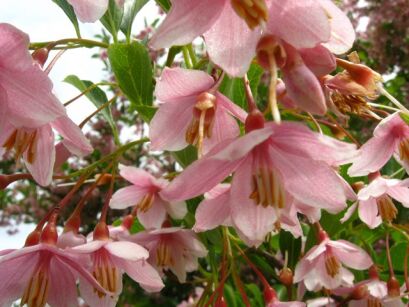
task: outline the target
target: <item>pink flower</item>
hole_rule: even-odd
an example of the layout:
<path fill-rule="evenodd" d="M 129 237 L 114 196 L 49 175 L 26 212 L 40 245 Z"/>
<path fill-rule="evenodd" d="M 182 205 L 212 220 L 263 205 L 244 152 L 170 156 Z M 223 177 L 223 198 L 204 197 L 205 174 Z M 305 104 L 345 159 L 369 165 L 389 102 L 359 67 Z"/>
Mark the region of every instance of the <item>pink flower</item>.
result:
<path fill-rule="evenodd" d="M 184 45 L 191 42 L 194 38 L 203 34 L 209 55 L 213 62 L 221 67 L 229 74 L 233 76 L 241 76 L 245 74 L 255 54 L 256 46 L 262 33 L 261 26 L 251 30 L 236 13 L 233 8 L 237 9 L 241 16 L 246 15 L 247 10 L 245 6 L 238 8 L 237 1 L 221 0 L 206 1 L 200 0 L 179 0 L 172 3 L 172 7 L 165 20 L 158 29 L 151 41 L 151 45 L 156 49 L 178 45 Z M 268 19 L 265 32 L 280 38 L 297 49 L 312 48 L 321 43 L 325 43 L 327 48 L 337 53 L 343 53 L 351 47 L 355 37 L 353 28 L 346 16 L 329 0 L 313 1 L 273 0 L 267 1 Z M 262 20 L 265 16 L 265 8 L 258 12 Z"/>
<path fill-rule="evenodd" d="M 96 289 L 105 295 L 105 291 L 88 271 L 78 263 L 78 261 L 72 253 L 59 249 L 55 245 L 46 243 L 41 243 L 36 245 L 9 252 L 0 258 L 0 272 L 3 281 L 0 286 L 0 306 L 11 306 L 16 299 L 21 298 L 21 305 L 27 304 L 29 306 L 45 306 L 47 302 L 51 306 L 78 306 L 76 281 L 79 276 L 82 279 L 84 284 Z"/>
<path fill-rule="evenodd" d="M 131 206 L 136 206 L 138 219 L 145 228 L 160 228 L 169 213 L 174 219 L 181 219 L 186 215 L 187 211 L 186 204 L 183 202 L 169 202 L 163 199 L 160 194 L 161 190 L 168 184 L 166 180 L 162 179 L 157 179 L 145 171 L 134 167 L 120 165 L 120 175 L 134 185 L 126 187 L 119 190 L 113 195 L 109 206 L 114 209 L 124 209 Z"/>
<path fill-rule="evenodd" d="M 346 213 L 342 221 L 347 220 L 352 214 L 358 205 L 358 213 L 361 220 L 371 228 L 375 228 L 381 224 L 382 220 L 391 221 L 397 216 L 397 210 L 391 198 L 401 202 L 404 207 L 409 207 L 409 180 L 387 179 L 380 176 L 375 179 L 367 186 L 362 189 L 358 192 L 358 202 L 351 206 Z"/>
<path fill-rule="evenodd" d="M 143 231 L 125 238 L 143 246 L 149 250 L 149 254 L 150 256 L 148 260 L 153 266 L 160 270 L 171 270 L 177 277 L 180 282 L 185 282 L 186 278 L 186 272 L 190 272 L 196 270 L 198 266 L 197 258 L 207 256 L 207 251 L 204 245 L 199 240 L 193 231 L 176 227 L 172 227 L 155 230 Z"/>
<path fill-rule="evenodd" d="M 69 4 L 73 6 L 75 13 L 81 22 L 94 22 L 100 19 L 105 13 L 108 8 L 109 0 L 67 0 Z M 115 3 L 120 7 L 122 7 L 124 3 L 124 0 L 115 0 Z"/>
<path fill-rule="evenodd" d="M 247 134 L 234 140 L 230 140 L 220 144 L 201 159 L 193 163 L 187 168 L 162 191 L 161 195 L 166 199 L 173 201 L 188 199 L 209 191 L 234 171 L 231 187 L 230 206 L 232 221 L 243 235 L 258 245 L 264 240 L 265 235 L 274 229 L 274 223 L 279 216 L 279 211 L 286 206 L 288 195 L 310 206 L 327 209 L 338 212 L 345 208 L 346 194 L 343 181 L 330 166 L 338 164 L 353 154 L 355 150 L 353 145 L 340 142 L 328 137 L 314 133 L 304 126 L 296 123 L 286 122 L 279 124 L 267 123 L 265 129 L 261 115 L 250 114 L 246 122 Z M 259 120 L 259 128 L 250 132 L 249 126 L 251 122 Z"/>
<path fill-rule="evenodd" d="M 347 172 L 351 176 L 363 176 L 381 169 L 386 164 L 393 154 L 395 154 L 395 158 L 406 168 L 407 172 L 409 168 L 409 126 L 401 119 L 399 111 L 382 120 L 375 129 L 373 137 L 366 142 L 359 150 L 359 155 L 351 161 L 354 162 Z"/>
<path fill-rule="evenodd" d="M 33 60 L 28 51 L 29 39 L 27 35 L 9 24 L 0 24 L 0 84 L 0 92 L 2 96 L 0 100 L 0 156 L 6 151 L 14 149 L 17 160 L 22 157 L 28 169 L 38 183 L 42 185 L 48 185 L 51 181 L 55 158 L 54 134 L 53 129 L 59 132 L 64 139 L 63 145 L 76 155 L 88 155 L 92 150 L 91 146 L 78 127 L 69 119 L 63 106 L 52 93 L 52 84 L 48 77 Z"/>
<path fill-rule="evenodd" d="M 215 84 L 213 78 L 204 72 L 179 68 L 165 68 L 156 86 L 156 97 L 161 104 L 150 124 L 150 136 L 153 150 L 166 150 L 175 151 L 183 149 L 189 144 L 196 145 L 199 149 L 203 146 L 204 153 L 217 143 L 236 136 L 240 133 L 238 125 L 232 115 L 243 121 L 246 117 L 246 113 L 227 98 L 218 92 L 211 89 Z"/>
<path fill-rule="evenodd" d="M 296 301 L 284 302 L 283 302 L 278 299 L 276 291 L 272 288 L 271 287 L 269 288 L 265 288 L 264 293 L 265 306 L 268 307 L 287 307 L 285 306 L 292 307 L 305 307 L 306 305 L 305 303 Z"/>
<path fill-rule="evenodd" d="M 107 292 L 113 293 L 113 295 L 106 295 L 102 292 L 86 282 L 81 277 L 79 289 L 81 293 L 81 297 L 91 306 L 115 306 L 117 300 L 119 295 L 122 291 L 122 276 L 123 272 L 140 284 L 142 288 L 149 292 L 156 292 L 161 290 L 164 286 L 159 275 L 154 268 L 145 261 L 150 256 L 147 250 L 135 243 L 123 241 L 112 241 L 106 236 L 101 234 L 98 228 L 104 224 L 99 224 L 94 232 L 94 240 L 90 242 L 68 249 L 69 252 L 75 254 L 91 258 L 92 266 L 90 270 L 95 278 Z M 103 233 L 109 233 L 108 228 L 104 228 Z"/>
<path fill-rule="evenodd" d="M 303 281 L 307 289 L 311 291 L 318 291 L 323 287 L 327 289 L 335 289 L 342 285 L 352 285 L 354 279 L 354 275 L 350 271 L 343 267 L 343 265 L 358 270 L 368 269 L 373 263 L 371 259 L 366 252 L 357 246 L 343 240 L 332 241 L 325 232 L 320 231 L 320 244 L 315 246 L 300 260 L 295 269 L 294 278 L 295 283 Z"/>

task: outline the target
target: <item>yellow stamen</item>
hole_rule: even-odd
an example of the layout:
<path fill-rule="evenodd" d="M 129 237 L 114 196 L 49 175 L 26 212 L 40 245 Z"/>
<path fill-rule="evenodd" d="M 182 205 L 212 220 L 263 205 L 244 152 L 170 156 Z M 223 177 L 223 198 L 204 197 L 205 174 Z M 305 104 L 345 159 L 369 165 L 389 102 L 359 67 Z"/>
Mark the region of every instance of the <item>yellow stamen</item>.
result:
<path fill-rule="evenodd" d="M 382 307 L 382 303 L 380 299 L 372 296 L 370 296 L 367 301 L 367 307 Z"/>
<path fill-rule="evenodd" d="M 232 7 L 235 11 L 247 24 L 250 29 L 253 29 L 260 25 L 262 22 L 266 22 L 268 18 L 268 9 L 265 0 L 231 0 Z"/>
<path fill-rule="evenodd" d="M 156 253 L 156 260 L 157 266 L 162 267 L 167 267 L 172 266 L 174 265 L 174 261 L 171 253 L 169 244 L 166 243 L 162 241 L 160 241 L 157 248 Z"/>
<path fill-rule="evenodd" d="M 325 259 L 325 267 L 328 274 L 329 275 L 332 277 L 334 277 L 339 273 L 341 265 L 340 264 L 338 260 L 332 253 L 327 253 Z"/>
<path fill-rule="evenodd" d="M 27 162 L 31 164 L 35 161 L 35 149 L 37 141 L 37 130 L 28 131 L 21 129 L 15 129 L 12 133 L 6 140 L 2 146 L 8 151 L 14 148 L 15 152 L 15 158 L 16 160 L 20 159 L 23 154 L 27 151 Z"/>
<path fill-rule="evenodd" d="M 30 307 L 41 307 L 45 306 L 48 297 L 49 287 L 49 282 L 48 273 L 41 270 L 38 270 L 31 278 L 29 284 L 25 290 L 21 302 L 21 306 L 26 304 Z"/>
<path fill-rule="evenodd" d="M 399 153 L 400 157 L 403 162 L 409 163 L 409 138 L 406 138 L 402 140 L 399 145 Z"/>
<path fill-rule="evenodd" d="M 379 213 L 384 221 L 388 221 L 389 222 L 395 219 L 398 211 L 390 197 L 386 195 L 384 195 L 377 199 L 377 202 Z"/>
<path fill-rule="evenodd" d="M 136 206 L 137 206 L 137 209 L 144 213 L 145 213 L 151 208 L 155 198 L 155 194 L 153 193 L 149 193 L 147 194 L 146 194 Z"/>
<path fill-rule="evenodd" d="M 285 191 L 281 182 L 279 175 L 276 171 L 265 168 L 260 168 L 253 176 L 253 191 L 249 197 L 254 200 L 257 205 L 261 205 L 265 207 L 271 206 L 280 209 L 284 208 L 285 202 Z"/>

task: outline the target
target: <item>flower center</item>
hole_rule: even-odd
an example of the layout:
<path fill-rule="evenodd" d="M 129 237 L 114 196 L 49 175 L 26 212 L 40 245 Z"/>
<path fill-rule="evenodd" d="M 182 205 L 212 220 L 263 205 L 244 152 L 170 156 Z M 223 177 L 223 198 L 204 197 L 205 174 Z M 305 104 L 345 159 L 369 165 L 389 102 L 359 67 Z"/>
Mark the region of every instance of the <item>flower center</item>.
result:
<path fill-rule="evenodd" d="M 101 249 L 101 250 L 97 252 L 94 256 L 94 266 L 92 274 L 102 287 L 108 291 L 114 293 L 118 290 L 117 285 L 119 276 L 119 272 L 116 266 L 113 265 L 111 261 L 109 256 L 105 250 Z M 106 294 L 101 292 L 94 288 L 94 292 L 96 292 L 100 298 L 104 297 Z"/>
<path fill-rule="evenodd" d="M 366 114 L 370 111 L 371 107 L 367 103 L 364 97 L 359 95 L 352 95 L 354 94 L 348 95 L 342 94 L 341 92 L 334 90 L 331 94 L 331 100 L 336 107 L 341 113 L 346 114 L 350 113 L 360 115 Z"/>
<path fill-rule="evenodd" d="M 397 209 L 394 204 L 390 197 L 386 195 L 383 195 L 377 199 L 377 203 L 379 212 L 381 216 L 384 221 L 391 221 L 395 219 L 397 214 Z"/>
<path fill-rule="evenodd" d="M 406 163 L 409 163 L 409 138 L 406 138 L 402 140 L 399 145 L 399 155 L 402 161 Z"/>
<path fill-rule="evenodd" d="M 151 208 L 155 198 L 155 194 L 153 193 L 149 193 L 145 195 L 136 206 L 138 210 L 139 210 L 144 213 L 145 213 Z"/>
<path fill-rule="evenodd" d="M 254 29 L 264 21 L 265 23 L 268 18 L 268 9 L 265 0 L 231 0 L 232 7 L 235 11 L 246 23 L 250 29 Z"/>
<path fill-rule="evenodd" d="M 269 169 L 266 167 L 259 167 L 253 175 L 253 191 L 250 195 L 250 198 L 254 200 L 257 205 L 261 205 L 265 207 L 271 206 L 280 209 L 284 208 L 285 202 L 285 191 L 282 184 L 279 173 L 273 169 Z"/>
<path fill-rule="evenodd" d="M 15 129 L 2 146 L 8 151 L 14 148 L 15 152 L 15 159 L 18 160 L 26 151 L 27 155 L 27 162 L 31 164 L 35 161 L 36 156 L 35 155 L 35 148 L 37 140 L 37 130 L 28 131 L 24 129 Z"/>
<path fill-rule="evenodd" d="M 367 307 L 382 307 L 382 303 L 380 299 L 372 296 L 370 296 L 367 301 Z"/>
<path fill-rule="evenodd" d="M 21 302 L 21 306 L 26 304 L 30 307 L 41 307 L 45 306 L 48 297 L 49 289 L 49 277 L 47 271 L 40 268 L 31 278 L 27 287 L 24 292 Z"/>
<path fill-rule="evenodd" d="M 341 265 L 340 264 L 338 260 L 332 253 L 333 252 L 327 252 L 325 256 L 325 267 L 328 274 L 329 275 L 333 278 L 339 273 Z"/>
<path fill-rule="evenodd" d="M 216 105 L 216 96 L 207 92 L 204 92 L 197 97 L 197 102 L 194 107 L 193 112 L 193 118 L 186 131 L 185 138 L 188 143 L 197 147 L 198 149 L 199 155 L 201 155 L 203 145 L 203 141 L 205 137 L 210 138 L 212 135 L 212 130 L 214 121 Z"/>
<path fill-rule="evenodd" d="M 156 260 L 157 266 L 162 267 L 166 267 L 173 266 L 174 264 L 174 260 L 173 260 L 169 244 L 161 240 L 158 245 L 156 252 Z"/>

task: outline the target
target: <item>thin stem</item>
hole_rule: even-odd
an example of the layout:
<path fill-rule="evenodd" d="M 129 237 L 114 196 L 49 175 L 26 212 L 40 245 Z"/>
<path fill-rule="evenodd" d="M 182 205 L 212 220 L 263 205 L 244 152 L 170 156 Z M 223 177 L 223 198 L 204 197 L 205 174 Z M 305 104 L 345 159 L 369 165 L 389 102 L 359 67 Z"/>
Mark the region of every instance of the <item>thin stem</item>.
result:
<path fill-rule="evenodd" d="M 271 109 L 273 119 L 275 123 L 279 124 L 281 123 L 281 119 L 280 112 L 278 106 L 276 90 L 278 77 L 277 70 L 276 62 L 273 54 L 269 54 L 270 70 L 271 78 L 270 76 L 269 93 L 269 105 Z"/>
<path fill-rule="evenodd" d="M 381 84 L 379 84 L 378 89 L 379 89 L 381 94 L 382 94 L 386 97 L 401 110 L 407 114 L 409 114 L 409 110 L 394 97 L 387 91 L 386 90 Z"/>
<path fill-rule="evenodd" d="M 401 173 L 401 172 L 405 170 L 405 168 L 401 167 L 403 168 L 401 168 L 392 174 L 388 176 L 390 177 L 391 178 L 392 178 L 396 176 Z"/>
<path fill-rule="evenodd" d="M 109 82 L 101 82 L 93 84 L 87 88 L 82 92 L 80 94 L 69 100 L 63 104 L 65 107 L 69 105 L 84 95 L 91 91 L 95 88 L 99 86 L 105 85 L 107 86 L 118 87 L 118 84 Z"/>
<path fill-rule="evenodd" d="M 191 43 L 187 45 L 187 49 L 189 53 L 190 57 L 193 67 L 196 66 L 197 62 L 196 54 L 195 53 L 193 48 L 192 43 Z"/>
<path fill-rule="evenodd" d="M 383 109 L 382 108 L 394 111 L 399 111 L 399 109 L 389 106 L 376 103 L 368 102 L 367 103 L 368 105 L 374 107 L 379 108 Z"/>
<path fill-rule="evenodd" d="M 348 131 L 333 118 L 332 115 L 328 114 L 326 115 L 329 117 L 330 121 L 334 123 L 337 127 L 338 128 L 353 142 L 359 147 L 361 146 L 360 142 L 353 137 Z"/>
<path fill-rule="evenodd" d="M 109 208 L 109 204 L 113 193 L 115 180 L 116 172 L 116 166 L 114 165 L 112 169 L 112 171 L 111 175 L 112 175 L 109 188 L 107 193 L 105 196 L 105 200 L 103 208 L 101 213 L 100 222 L 106 222 L 107 214 Z M 114 164 L 116 163 L 114 162 L 113 162 Z"/>
<path fill-rule="evenodd" d="M 182 49 L 184 59 L 186 67 L 186 68 L 190 69 L 194 68 L 193 67 L 189 54 L 188 48 L 185 46 L 183 46 Z"/>
<path fill-rule="evenodd" d="M 109 46 L 108 44 L 101 42 L 87 39 L 77 38 L 68 38 L 55 41 L 40 42 L 32 43 L 31 43 L 29 47 L 31 51 L 40 48 L 46 47 L 50 50 L 54 49 L 59 45 L 67 45 L 67 47 L 72 47 L 68 45 L 72 44 L 79 45 L 79 47 L 93 48 L 95 47 L 108 48 Z"/>
<path fill-rule="evenodd" d="M 323 134 L 323 132 L 319 124 L 313 115 L 309 112 L 307 112 L 308 115 L 316 127 L 319 133 L 322 134 Z"/>
<path fill-rule="evenodd" d="M 245 74 L 243 78 L 245 91 L 248 108 L 248 112 L 250 113 L 258 109 L 254 99 L 248 78 L 247 74 Z"/>
<path fill-rule="evenodd" d="M 390 278 L 391 278 L 395 276 L 394 273 L 393 266 L 391 258 L 390 250 L 389 237 L 389 232 L 387 232 L 386 237 L 386 253 L 389 270 L 389 272 Z"/>
<path fill-rule="evenodd" d="M 92 119 L 92 117 L 99 113 L 101 111 L 105 108 L 107 107 L 117 99 L 117 96 L 115 96 L 102 105 L 96 110 L 83 120 L 79 125 L 80 128 L 82 129 L 87 122 Z"/>
<path fill-rule="evenodd" d="M 63 54 L 66 50 L 62 50 L 57 53 L 57 54 L 52 60 L 49 65 L 48 65 L 44 71 L 47 74 L 49 74 L 51 70 L 54 66 L 57 61 Z"/>
<path fill-rule="evenodd" d="M 223 70 L 222 72 L 214 84 L 208 92 L 214 94 L 219 88 L 223 81 L 225 76 L 225 72 Z"/>

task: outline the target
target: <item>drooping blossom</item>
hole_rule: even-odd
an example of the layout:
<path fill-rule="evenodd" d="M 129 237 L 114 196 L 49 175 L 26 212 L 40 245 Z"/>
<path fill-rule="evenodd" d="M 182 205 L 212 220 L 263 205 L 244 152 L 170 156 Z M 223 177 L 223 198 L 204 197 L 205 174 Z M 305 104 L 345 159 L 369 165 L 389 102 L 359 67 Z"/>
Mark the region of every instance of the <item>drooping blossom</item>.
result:
<path fill-rule="evenodd" d="M 194 145 L 205 152 L 215 145 L 224 140 L 238 136 L 240 132 L 234 116 L 244 122 L 247 113 L 222 94 L 213 89 L 215 82 L 211 76 L 201 71 L 178 68 L 165 68 L 157 83 L 155 91 L 157 99 L 160 103 L 159 108 L 152 120 L 150 126 L 150 137 L 153 150 L 166 150 L 175 151 L 183 149 L 189 144 Z"/>
<path fill-rule="evenodd" d="M 29 39 L 27 35 L 11 25 L 2 23 L 0 27 L 0 144 L 0 156 L 6 151 L 14 150 L 16 159 L 22 158 L 26 166 L 37 182 L 42 185 L 48 185 L 51 180 L 55 160 L 54 129 L 64 138 L 63 143 L 66 148 L 73 153 L 80 156 L 88 154 L 92 151 L 91 146 L 78 127 L 69 119 L 63 106 L 52 93 L 52 84 L 49 78 L 33 60 L 28 51 Z"/>
<path fill-rule="evenodd" d="M 409 168 L 409 126 L 403 121 L 399 112 L 397 112 L 383 119 L 374 130 L 373 137 L 366 142 L 359 150 L 358 156 L 352 160 L 353 165 L 349 168 L 348 173 L 351 176 L 364 176 L 374 172 L 378 171 L 388 162 L 392 155 L 403 165 L 408 172 Z"/>
<path fill-rule="evenodd" d="M 11 306 L 14 301 L 21 297 L 21 305 L 35 306 L 44 307 L 47 303 L 52 307 L 67 306 L 78 306 L 77 291 L 77 279 L 81 278 L 84 284 L 96 289 L 105 295 L 109 295 L 99 284 L 96 280 L 80 263 L 74 254 L 56 247 L 56 237 L 44 234 L 47 228 L 43 231 L 40 243 L 24 247 L 22 249 L 6 252 L 0 259 L 0 272 L 3 281 L 0 285 L 0 306 Z"/>
<path fill-rule="evenodd" d="M 198 258 L 204 257 L 207 255 L 207 251 L 204 245 L 199 240 L 194 232 L 190 230 L 177 227 L 169 227 L 160 229 L 143 231 L 125 238 L 126 239 L 144 246 L 149 252 L 149 257 L 148 261 L 161 272 L 163 270 L 169 270 L 173 272 L 181 283 L 185 282 L 186 278 L 186 273 L 196 270 L 198 267 Z"/>
<path fill-rule="evenodd" d="M 379 176 L 372 181 L 369 185 L 361 189 L 357 194 L 358 202 L 351 206 L 346 213 L 343 221 L 347 220 L 358 206 L 358 212 L 359 218 L 371 228 L 375 228 L 381 224 L 382 220 L 386 221 L 390 221 L 394 220 L 398 212 L 392 200 L 393 199 L 398 200 L 404 207 L 409 207 L 409 180 L 387 179 L 383 177 Z"/>
<path fill-rule="evenodd" d="M 244 7 L 238 7 L 237 3 L 244 3 L 240 1 L 219 0 L 211 2 L 200 0 L 172 1 L 172 7 L 166 18 L 154 35 L 150 43 L 155 49 L 168 47 L 175 45 L 184 45 L 190 43 L 195 38 L 203 34 L 209 55 L 212 61 L 221 67 L 231 76 L 244 76 L 255 54 L 257 44 L 263 32 L 262 27 L 254 27 L 254 30 L 250 30 L 243 20 L 237 15 L 234 9 L 242 12 L 241 16 L 252 9 Z M 297 49 L 308 48 L 313 48 L 322 42 L 330 50 L 338 54 L 346 51 L 351 47 L 355 37 L 354 30 L 347 17 L 329 0 L 312 1 L 274 0 L 267 2 L 268 18 L 264 32 L 282 39 Z M 261 14 L 256 14 L 252 16 L 265 16 L 264 9 Z"/>
<path fill-rule="evenodd" d="M 353 285 L 354 275 L 347 269 L 344 266 L 352 268 L 356 270 L 364 270 L 369 268 L 373 263 L 371 259 L 367 253 L 356 245 L 344 240 L 338 240 L 336 241 L 330 240 L 327 234 L 322 229 L 319 233 L 320 243 L 309 250 L 296 266 L 294 274 L 294 282 L 297 283 L 303 281 L 307 289 L 311 291 L 317 291 L 324 287 L 327 289 L 334 289 L 342 286 Z"/>
<path fill-rule="evenodd" d="M 157 179 L 144 170 L 133 167 L 120 165 L 119 167 L 121 176 L 133 184 L 133 185 L 123 188 L 114 193 L 110 202 L 110 207 L 114 209 L 124 209 L 132 206 L 136 206 L 137 216 L 141 223 L 146 228 L 160 228 L 162 224 L 165 220 L 168 214 L 177 219 L 182 219 L 187 212 L 186 204 L 183 202 L 170 202 L 163 199 L 160 194 L 161 190 L 169 183 L 164 179 Z"/>
<path fill-rule="evenodd" d="M 313 132 L 306 127 L 297 123 L 285 122 L 278 124 L 268 123 L 264 125 L 263 116 L 259 113 L 249 115 L 246 121 L 246 128 L 247 134 L 236 139 L 223 142 L 202 158 L 189 166 L 162 191 L 162 196 L 171 201 L 185 200 L 199 195 L 209 191 L 234 171 L 231 185 L 230 206 L 232 220 L 241 233 L 252 241 L 257 246 L 263 241 L 266 235 L 274 229 L 274 224 L 280 214 L 280 210 L 285 207 L 287 202 L 286 195 L 317 208 L 325 208 L 339 212 L 344 208 L 347 197 L 342 178 L 338 176 L 331 166 L 339 164 L 354 154 L 355 149 L 353 145 L 337 141 L 325 136 Z"/>
<path fill-rule="evenodd" d="M 80 21 L 85 23 L 88 22 L 92 23 L 100 19 L 105 13 L 108 8 L 109 0 L 67 0 L 67 2 L 73 6 L 76 15 Z M 115 3 L 121 8 L 124 4 L 124 0 L 115 0 Z"/>
<path fill-rule="evenodd" d="M 81 277 L 79 287 L 82 298 L 91 306 L 115 306 L 119 295 L 122 291 L 122 275 L 125 273 L 140 285 L 144 289 L 149 292 L 156 292 L 161 290 L 164 286 L 162 281 L 159 275 L 156 271 L 146 260 L 149 256 L 148 251 L 144 248 L 136 243 L 124 241 L 112 241 L 109 237 L 109 231 L 107 227 L 104 223 L 99 223 L 93 233 L 94 239 L 87 243 L 68 249 L 70 253 L 76 254 L 86 258 L 91 258 L 91 265 L 89 269 L 95 278 L 107 292 L 112 293 L 112 295 L 107 295 L 86 282 Z"/>

